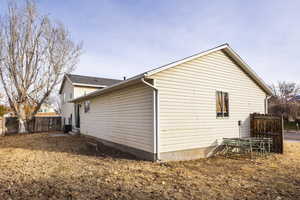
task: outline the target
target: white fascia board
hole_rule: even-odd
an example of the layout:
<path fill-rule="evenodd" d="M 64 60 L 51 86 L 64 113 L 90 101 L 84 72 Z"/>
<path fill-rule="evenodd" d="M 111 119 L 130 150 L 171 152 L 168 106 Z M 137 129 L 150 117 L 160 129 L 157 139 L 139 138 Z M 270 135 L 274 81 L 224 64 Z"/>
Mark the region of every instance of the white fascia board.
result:
<path fill-rule="evenodd" d="M 228 44 L 224 44 L 219 46 L 208 50 L 185 58 L 168 64 L 155 69 L 149 71 L 145 73 L 146 76 L 150 76 L 157 73 L 162 71 L 173 67 L 181 64 L 192 60 L 203 56 L 211 53 L 225 48 L 228 47 Z"/>
<path fill-rule="evenodd" d="M 231 58 L 235 60 L 246 73 L 253 79 L 254 79 L 257 84 L 262 88 L 263 88 L 268 95 L 273 95 L 273 93 L 269 86 L 257 75 L 255 71 L 251 69 L 251 68 L 236 52 L 229 46 L 225 49 L 224 49 L 230 56 Z"/>
<path fill-rule="evenodd" d="M 66 80 L 70 82 L 71 86 L 72 84 L 72 82 L 66 74 L 65 74 L 63 78 L 63 80 L 61 84 L 61 86 L 59 90 L 59 93 L 60 95 L 63 89 L 63 85 L 64 86 Z"/>
<path fill-rule="evenodd" d="M 224 50 L 232 59 L 236 61 L 243 70 L 262 88 L 268 95 L 272 95 L 272 91 L 271 90 L 268 86 L 242 59 L 227 43 L 211 49 L 191 56 L 157 68 L 138 75 L 126 80 L 98 90 L 88 94 L 88 95 L 76 98 L 69 101 L 70 102 L 80 101 L 84 100 L 100 95 L 109 91 L 114 91 L 112 90 L 117 89 L 129 83 L 138 79 L 145 78 L 149 78 L 153 75 L 164 70 L 174 67 L 181 64 L 192 60 L 206 55 L 219 50 Z"/>
<path fill-rule="evenodd" d="M 99 88 L 100 87 L 108 87 L 105 85 L 98 85 L 90 84 L 76 83 L 72 83 L 73 86 L 80 86 L 93 87 Z"/>
<path fill-rule="evenodd" d="M 272 92 L 268 85 L 253 71 L 247 63 L 243 61 L 241 57 L 227 44 L 224 44 L 219 46 L 203 52 L 194 55 L 180 60 L 149 71 L 145 73 L 145 77 L 149 77 L 157 73 L 162 71 L 176 66 L 186 62 L 190 61 L 217 51 L 222 50 L 226 52 L 232 59 L 236 61 L 243 70 L 261 87 L 268 95 L 272 95 Z"/>

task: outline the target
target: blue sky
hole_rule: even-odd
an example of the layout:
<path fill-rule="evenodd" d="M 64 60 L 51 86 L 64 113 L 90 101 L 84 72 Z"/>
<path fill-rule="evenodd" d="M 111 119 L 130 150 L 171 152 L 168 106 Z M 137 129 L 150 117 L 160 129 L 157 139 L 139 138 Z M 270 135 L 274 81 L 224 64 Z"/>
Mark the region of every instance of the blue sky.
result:
<path fill-rule="evenodd" d="M 259 0 L 255 1 L 233 0 L 224 1 L 178 0 L 97 0 L 37 0 L 41 12 L 50 15 L 53 19 L 58 20 L 66 25 L 75 41 L 83 41 L 84 47 L 84 52 L 75 73 L 89 75 L 112 78 L 121 78 L 125 76 L 129 77 L 147 70 L 210 48 L 228 42 L 240 55 L 267 83 L 276 82 L 280 80 L 295 81 L 299 83 L 300 67 L 300 57 L 298 48 L 300 41 L 300 1 Z M 6 5 L 7 0 L 0 0 L 0 12 Z"/>

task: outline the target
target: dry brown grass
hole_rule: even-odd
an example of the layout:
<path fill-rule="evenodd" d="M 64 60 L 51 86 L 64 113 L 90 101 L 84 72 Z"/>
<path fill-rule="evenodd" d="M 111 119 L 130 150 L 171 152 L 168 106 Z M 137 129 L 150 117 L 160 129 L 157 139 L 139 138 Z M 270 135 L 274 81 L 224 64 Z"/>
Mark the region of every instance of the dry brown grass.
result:
<path fill-rule="evenodd" d="M 47 134 L 34 134 L 30 135 L 0 137 L 0 199 L 265 199 L 300 199 L 300 143 L 287 143 L 285 155 L 274 155 L 267 158 L 259 158 L 255 160 L 243 159 L 237 159 L 213 158 L 182 162 L 156 163 L 136 160 L 128 155 L 105 147 L 101 148 L 97 156 L 85 144 L 83 138 L 79 136 L 61 137 L 51 137 Z"/>

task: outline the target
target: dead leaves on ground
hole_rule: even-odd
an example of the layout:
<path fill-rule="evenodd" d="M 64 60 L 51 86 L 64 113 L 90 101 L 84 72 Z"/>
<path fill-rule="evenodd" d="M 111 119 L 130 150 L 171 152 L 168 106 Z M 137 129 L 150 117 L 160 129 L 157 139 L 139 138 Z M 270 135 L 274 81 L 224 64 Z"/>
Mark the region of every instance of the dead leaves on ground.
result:
<path fill-rule="evenodd" d="M 0 199 L 300 199 L 300 143 L 288 143 L 285 155 L 273 155 L 266 158 L 259 158 L 255 160 L 243 159 L 226 159 L 221 157 L 182 162 L 156 163 L 137 160 L 132 156 L 104 146 L 100 147 L 100 152 L 95 152 L 86 145 L 83 137 L 78 136 L 58 137 L 51 137 L 45 134 L 18 135 L 0 138 Z"/>

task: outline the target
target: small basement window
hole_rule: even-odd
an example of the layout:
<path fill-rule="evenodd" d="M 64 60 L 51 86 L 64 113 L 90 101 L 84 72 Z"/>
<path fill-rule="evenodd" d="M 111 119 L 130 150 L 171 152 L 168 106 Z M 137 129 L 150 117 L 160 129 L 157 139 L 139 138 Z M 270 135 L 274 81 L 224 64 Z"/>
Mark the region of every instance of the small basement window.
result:
<path fill-rule="evenodd" d="M 229 96 L 227 92 L 217 91 L 216 94 L 216 116 L 219 117 L 228 117 L 229 115 Z"/>
<path fill-rule="evenodd" d="M 90 109 L 90 101 L 85 101 L 84 104 L 84 112 L 87 113 Z"/>

